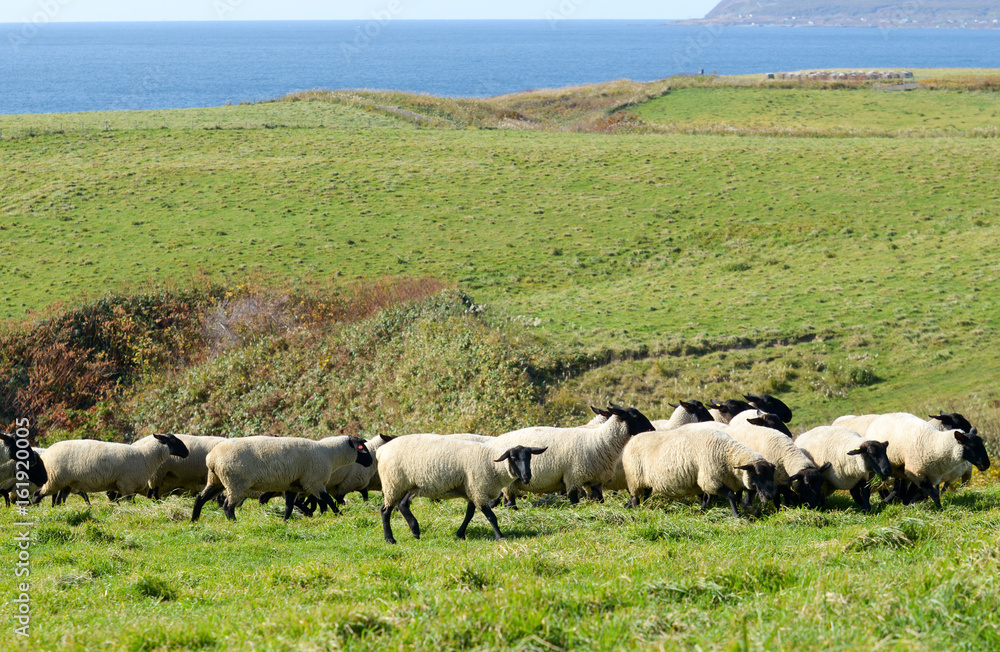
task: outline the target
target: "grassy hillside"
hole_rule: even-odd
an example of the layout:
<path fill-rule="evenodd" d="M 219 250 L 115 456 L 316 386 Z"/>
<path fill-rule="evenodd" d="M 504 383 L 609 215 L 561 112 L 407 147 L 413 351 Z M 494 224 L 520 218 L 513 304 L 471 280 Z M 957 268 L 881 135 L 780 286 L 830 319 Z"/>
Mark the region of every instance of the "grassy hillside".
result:
<path fill-rule="evenodd" d="M 84 436 L 123 440 L 158 430 L 227 435 L 500 431 L 536 423 L 573 424 L 589 419 L 587 405 L 615 400 L 662 418 L 679 398 L 723 399 L 748 390 L 777 393 L 794 408 L 797 432 L 846 412 L 959 410 L 986 434 L 995 466 L 943 500 L 945 508 L 888 506 L 864 516 L 840 496 L 823 512 L 787 510 L 750 521 L 659 499 L 636 511 L 622 508 L 623 496 L 572 507 L 555 495 L 497 512 L 509 540 L 497 545 L 478 515 L 466 543 L 453 540 L 463 505 L 415 501 L 425 537 L 414 542 L 396 518 L 397 548 L 382 544 L 377 505 L 351 498 L 343 516 L 279 521 L 278 506 L 245 505 L 232 525 L 211 505 L 198 525 L 189 525 L 190 497 L 112 505 L 43 507 L 32 514 L 32 650 L 714 649 L 842 648 L 920 650 L 992 649 L 1000 646 L 996 574 L 1000 512 L 996 437 L 1000 429 L 997 280 L 1000 276 L 1000 140 L 996 136 L 996 72 L 917 71 L 925 89 L 895 96 L 833 83 L 769 84 L 757 78 L 689 78 L 530 92 L 481 101 L 375 92 L 305 93 L 268 103 L 186 111 L 0 117 L 0 407 L 3 424 L 26 414 L 43 443 Z M 0 589 L 14 596 L 14 575 L 6 574 Z M 19 517 L 0 509 L 5 532 Z"/>

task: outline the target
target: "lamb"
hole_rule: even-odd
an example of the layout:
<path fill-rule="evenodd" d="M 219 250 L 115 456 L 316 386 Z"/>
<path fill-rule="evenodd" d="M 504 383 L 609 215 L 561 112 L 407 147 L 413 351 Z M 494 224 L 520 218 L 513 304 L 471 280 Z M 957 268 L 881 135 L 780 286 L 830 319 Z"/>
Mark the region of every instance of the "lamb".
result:
<path fill-rule="evenodd" d="M 714 421 L 724 424 L 729 424 L 734 417 L 742 412 L 753 410 L 752 406 L 743 401 L 730 399 L 720 403 L 714 400 L 710 401 L 710 413 Z"/>
<path fill-rule="evenodd" d="M 372 465 L 372 458 L 362 438 L 345 436 L 331 437 L 319 441 L 290 437 L 252 436 L 227 440 L 216 446 L 207 456 L 208 475 L 205 487 L 195 500 L 191 521 L 198 521 L 204 503 L 225 491 L 226 498 L 223 511 L 229 520 L 235 520 L 235 508 L 240 505 L 250 492 L 284 492 L 286 502 L 284 520 L 290 518 L 298 491 L 313 496 L 336 513 L 338 508 L 327 491 L 326 484 L 335 469 L 356 462 L 364 466 Z"/>
<path fill-rule="evenodd" d="M 894 491 L 886 497 L 887 503 L 899 495 L 906 504 L 919 498 L 912 489 L 915 487 L 933 500 L 937 506 L 941 507 L 938 485 L 966 461 L 983 471 L 989 468 L 990 461 L 982 439 L 974 427 L 969 434 L 957 429 L 942 431 L 936 430 L 927 422 L 914 415 L 904 413 L 883 415 L 872 421 L 867 434 L 869 438 L 887 441 L 889 445 L 888 453 L 894 476 L 901 481 L 907 481 L 914 486 L 905 488 L 898 482 Z"/>
<path fill-rule="evenodd" d="M 819 510 L 825 502 L 822 490 L 824 480 L 823 475 L 830 467 L 829 463 L 818 467 L 805 451 L 795 445 L 790 437 L 774 429 L 775 421 L 780 422 L 776 417 L 769 419 L 765 416 L 750 418 L 745 424 L 731 425 L 727 431 L 733 438 L 745 444 L 776 466 L 774 481 L 779 485 L 779 491 L 789 504 L 796 505 L 804 503 Z M 776 507 L 780 505 L 777 497 L 774 501 Z M 747 504 L 752 497 L 752 492 L 748 497 Z"/>
<path fill-rule="evenodd" d="M 185 444 L 189 454 L 183 458 L 168 457 L 148 481 L 147 497 L 156 499 L 178 490 L 196 496 L 206 484 L 208 472 L 206 458 L 209 452 L 227 439 L 223 437 L 211 436 L 195 436 L 184 434 L 176 434 L 177 438 Z"/>
<path fill-rule="evenodd" d="M 657 420 L 651 422 L 656 430 L 671 430 L 682 425 L 692 423 L 714 421 L 713 416 L 705 406 L 699 401 L 695 400 L 689 401 L 681 401 L 676 405 L 667 403 L 671 406 L 675 408 L 669 420 Z"/>
<path fill-rule="evenodd" d="M 631 436 L 654 429 L 649 420 L 636 409 L 612 405 L 608 408 L 614 415 L 606 423 L 596 428 L 575 428 L 531 427 L 497 436 L 495 446 L 500 450 L 519 445 L 549 448 L 549 453 L 535 464 L 533 471 L 535 480 L 529 488 L 517 480 L 503 492 L 510 506 L 514 506 L 516 493 L 526 491 L 539 494 L 567 491 L 571 504 L 577 504 L 581 491 L 588 487 L 596 500 L 602 500 L 602 485 L 611 479 L 622 449 Z"/>
<path fill-rule="evenodd" d="M 792 419 L 792 411 L 787 405 L 775 397 L 765 393 L 760 395 L 744 394 L 744 398 L 748 401 L 751 406 L 763 412 L 777 415 L 783 423 L 790 423 Z"/>
<path fill-rule="evenodd" d="M 764 500 L 774 500 L 777 496 L 774 481 L 775 467 L 759 454 L 733 439 L 709 422 L 685 425 L 670 431 L 647 432 L 632 438 L 625 447 L 622 456 L 632 507 L 638 506 L 645 489 L 650 489 L 655 493 L 677 498 L 702 493 L 702 508 L 706 508 L 711 496 L 724 495 L 729 501 L 734 517 L 741 516 L 737 507 L 737 493 L 746 490 L 758 492 Z"/>
<path fill-rule="evenodd" d="M 891 467 L 886 453 L 887 443 L 866 439 L 851 429 L 835 426 L 820 426 L 800 435 L 794 442 L 797 446 L 807 452 L 817 465 L 830 465 L 824 474 L 823 494 L 828 495 L 837 490 L 847 490 L 864 512 L 871 510 L 869 479 L 875 474 L 886 480 L 891 474 Z"/>
<path fill-rule="evenodd" d="M 132 444 L 127 444 L 89 440 L 71 440 L 56 442 L 41 455 L 48 472 L 48 481 L 34 494 L 33 502 L 37 504 L 45 495 L 57 496 L 63 492 L 71 491 L 80 494 L 89 506 L 89 493 L 106 492 L 113 501 L 126 497 L 131 500 L 138 491 L 146 487 L 150 478 L 170 456 L 185 457 L 189 454 L 184 443 L 173 434 L 156 434 Z"/>
<path fill-rule="evenodd" d="M 464 498 L 468 502 L 465 518 L 455 535 L 464 540 L 467 527 L 478 507 L 490 524 L 497 540 L 504 539 L 490 505 L 499 497 L 503 488 L 515 481 L 529 487 L 532 479 L 531 459 L 545 452 L 546 448 L 515 445 L 498 455 L 497 448 L 486 443 L 433 434 L 416 434 L 402 437 L 379 449 L 376 455 L 380 471 L 383 495 L 382 519 L 385 541 L 395 545 L 390 523 L 391 510 L 398 507 L 415 538 L 420 539 L 419 524 L 408 507 L 415 496 L 435 499 Z"/>
<path fill-rule="evenodd" d="M 657 431 L 668 431 L 687 424 L 713 421 L 712 416 L 700 401 L 694 400 L 690 401 L 680 401 L 679 405 L 667 404 L 676 407 L 669 420 L 659 420 L 651 422 Z M 612 477 L 602 485 L 602 490 L 614 490 L 619 491 L 628 489 L 627 481 L 621 456 L 616 463 Z"/>
<path fill-rule="evenodd" d="M 6 505 L 11 506 L 11 497 L 18 498 L 25 501 L 30 497 L 32 484 L 36 488 L 44 484 L 47 480 L 48 476 L 45 465 L 40 456 L 39 452 L 46 449 L 33 448 L 28 445 L 27 439 L 21 438 L 5 433 L 0 433 L 0 439 L 3 445 L 0 449 L 0 490 L 3 494 Z M 19 446 L 19 442 L 25 443 Z"/>

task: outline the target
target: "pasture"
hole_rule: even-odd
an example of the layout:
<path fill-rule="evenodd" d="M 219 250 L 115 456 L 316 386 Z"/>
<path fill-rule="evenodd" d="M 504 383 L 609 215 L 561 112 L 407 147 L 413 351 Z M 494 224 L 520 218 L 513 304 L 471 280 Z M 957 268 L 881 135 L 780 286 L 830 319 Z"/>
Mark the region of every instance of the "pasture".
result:
<path fill-rule="evenodd" d="M 746 391 L 778 393 L 795 411 L 795 433 L 852 411 L 964 412 L 988 439 L 994 467 L 943 499 L 944 507 L 891 505 L 862 515 L 846 496 L 831 499 L 825 512 L 791 509 L 752 520 L 735 520 L 721 503 L 703 514 L 694 505 L 657 500 L 630 511 L 623 495 L 574 506 L 556 495 L 497 512 L 508 539 L 498 545 L 478 514 L 464 543 L 453 539 L 464 505 L 417 500 L 413 508 L 427 534 L 415 542 L 396 515 L 397 547 L 383 544 L 377 506 L 351 496 L 344 514 L 280 522 L 280 507 L 247 503 L 230 524 L 213 505 L 191 526 L 189 497 L 85 507 L 78 500 L 32 511 L 33 650 L 618 649 L 991 649 L 1000 647 L 997 446 L 1000 416 L 998 333 L 1000 93 L 974 71 L 917 71 L 926 88 L 898 94 L 812 84 L 790 89 L 735 78 L 621 82 L 468 101 L 379 92 L 301 93 L 276 102 L 205 109 L 0 118 L 0 395 L 5 419 L 29 403 L 43 444 L 84 435 L 115 440 L 162 430 L 200 434 L 401 434 L 431 430 L 494 433 L 532 424 L 574 425 L 589 419 L 587 406 L 614 400 L 664 419 L 678 398 L 725 399 Z M 371 283 L 383 277 L 399 279 L 400 292 Z M 18 517 L 3 509 L 0 522 L 11 533 Z M 0 588 L 9 600 L 15 579 L 7 572 Z M 63 382 L 76 374 L 102 386 Z"/>
<path fill-rule="evenodd" d="M 465 542 L 453 539 L 464 508 L 459 502 L 416 501 L 413 508 L 425 531 L 422 540 L 414 541 L 396 515 L 398 546 L 383 543 L 376 500 L 363 504 L 355 493 L 343 514 L 282 522 L 277 501 L 266 509 L 249 500 L 231 524 L 211 505 L 196 526 L 189 525 L 191 499 L 172 497 L 161 505 L 145 500 L 110 507 L 101 497 L 90 510 L 75 497 L 60 508 L 38 507 L 32 560 L 34 623 L 32 649 L 59 650 L 373 650 L 394 649 L 449 650 L 788 649 L 984 650 L 1000 646 L 1000 601 L 998 587 L 1000 495 L 995 484 L 950 494 L 941 513 L 927 506 L 890 507 L 870 517 L 862 514 L 845 498 L 835 498 L 827 512 L 789 509 L 754 521 L 733 519 L 722 503 L 702 514 L 695 506 L 657 502 L 632 511 L 623 507 L 623 495 L 610 496 L 607 505 L 584 503 L 571 508 L 564 498 L 540 500 L 518 511 L 496 510 L 507 540 L 496 544 L 487 523 L 477 514 Z M 5 532 L 13 529 L 11 511 L 1 512 Z M 12 594 L 11 579 L 4 579 L 4 596 Z"/>

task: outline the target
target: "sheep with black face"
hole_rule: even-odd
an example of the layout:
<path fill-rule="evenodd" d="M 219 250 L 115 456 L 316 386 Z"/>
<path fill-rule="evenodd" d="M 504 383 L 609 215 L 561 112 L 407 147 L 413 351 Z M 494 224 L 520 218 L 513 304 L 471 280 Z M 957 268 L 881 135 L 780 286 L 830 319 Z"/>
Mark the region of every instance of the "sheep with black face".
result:
<path fill-rule="evenodd" d="M 28 501 L 31 493 L 47 481 L 48 475 L 40 454 L 44 450 L 30 447 L 27 439 L 21 438 L 5 433 L 0 433 L 1 444 L 0 449 L 0 490 L 8 507 L 11 503 L 11 495 L 16 500 Z"/>
<path fill-rule="evenodd" d="M 792 411 L 786 404 L 779 399 L 766 393 L 760 395 L 748 394 L 744 394 L 744 397 L 751 406 L 763 412 L 774 414 L 780 418 L 785 423 L 790 423 L 792 419 Z"/>
<path fill-rule="evenodd" d="M 638 506 L 645 490 L 650 489 L 653 493 L 675 498 L 702 494 L 702 506 L 706 508 L 711 496 L 725 496 L 729 501 L 734 516 L 739 517 L 737 495 L 745 490 L 758 492 L 763 500 L 775 500 L 776 494 L 774 479 L 775 467 L 757 452 L 730 437 L 713 423 L 697 423 L 685 425 L 669 431 L 658 431 L 643 433 L 632 438 L 623 450 L 623 464 L 633 507 Z"/>
<path fill-rule="evenodd" d="M 414 434 L 399 437 L 378 449 L 377 458 L 383 493 L 382 521 L 385 540 L 392 544 L 396 543 L 390 524 L 391 512 L 398 507 L 415 538 L 420 539 L 420 526 L 410 509 L 412 498 L 419 497 L 438 499 L 462 498 L 468 502 L 465 517 L 455 536 L 464 540 L 467 527 L 478 508 L 489 522 L 498 541 L 503 538 L 491 506 L 505 487 L 516 481 L 527 487 L 531 487 L 533 458 L 543 459 L 547 448 L 516 445 L 501 452 L 497 445 L 434 434 Z"/>
<path fill-rule="evenodd" d="M 795 441 L 795 445 L 807 452 L 816 464 L 830 466 L 823 474 L 824 480 L 823 493 L 828 495 L 837 490 L 847 490 L 864 512 L 871 511 L 869 480 L 876 475 L 886 480 L 891 474 L 891 466 L 886 452 L 887 443 L 866 438 L 847 428 L 832 426 L 820 426 L 800 435 Z"/>
<path fill-rule="evenodd" d="M 779 488 L 779 492 L 788 504 L 795 506 L 804 503 L 813 508 L 819 509 L 824 505 L 825 497 L 822 490 L 824 482 L 823 474 L 829 469 L 829 463 L 819 466 L 810 458 L 808 454 L 796 445 L 788 434 L 774 428 L 779 424 L 784 425 L 775 415 L 765 415 L 748 419 L 746 423 L 730 424 L 726 432 L 735 439 L 745 444 L 776 466 L 775 481 Z M 779 501 L 775 499 L 775 506 L 779 506 Z"/>
<path fill-rule="evenodd" d="M 126 498 L 132 499 L 138 491 L 145 492 L 149 480 L 161 465 L 171 456 L 186 457 L 189 452 L 182 441 L 172 434 L 157 434 L 129 445 L 120 443 L 91 440 L 69 440 L 58 442 L 49 447 L 42 455 L 48 474 L 47 482 L 35 493 L 33 500 L 37 504 L 45 495 L 57 496 L 64 492 L 79 493 L 89 505 L 88 493 L 105 492 L 115 499 Z"/>
<path fill-rule="evenodd" d="M 720 403 L 720 402 L 713 400 L 709 402 L 710 413 L 714 421 L 724 424 L 729 424 L 735 416 L 743 412 L 755 410 L 750 404 L 740 400 L 730 399 Z"/>
<path fill-rule="evenodd" d="M 517 481 L 503 491 L 508 505 L 514 505 L 514 496 L 526 493 L 544 494 L 567 491 L 571 503 L 578 503 L 581 492 L 588 488 L 596 499 L 602 499 L 602 485 L 612 479 L 623 448 L 630 438 L 637 434 L 654 430 L 648 419 L 637 410 L 612 404 L 607 408 L 613 415 L 608 421 L 597 427 L 558 428 L 537 426 L 511 432 L 498 436 L 494 445 L 503 451 L 516 445 L 545 448 L 550 451 L 533 465 L 534 479 L 530 487 Z"/>
<path fill-rule="evenodd" d="M 299 493 L 314 497 L 335 512 L 339 510 L 325 487 L 334 469 L 356 462 L 364 466 L 372 465 L 372 458 L 363 440 L 357 437 L 338 436 L 326 438 L 320 441 L 294 437 L 253 436 L 226 440 L 214 448 L 207 456 L 208 476 L 205 487 L 195 500 L 191 521 L 197 521 L 204 504 L 224 491 L 226 496 L 223 511 L 228 519 L 235 520 L 235 508 L 240 505 L 249 493 L 284 492 L 286 504 L 284 516 L 286 520 L 290 517 Z"/>

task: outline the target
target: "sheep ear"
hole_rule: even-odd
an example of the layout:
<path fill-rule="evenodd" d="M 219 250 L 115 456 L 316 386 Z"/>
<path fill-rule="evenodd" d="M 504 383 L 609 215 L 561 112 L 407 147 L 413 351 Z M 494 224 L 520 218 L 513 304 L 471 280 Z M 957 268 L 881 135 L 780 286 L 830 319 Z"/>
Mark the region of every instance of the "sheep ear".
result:
<path fill-rule="evenodd" d="M 755 417 L 747 420 L 748 423 L 759 426 L 768 427 L 766 420 L 760 417 Z"/>
<path fill-rule="evenodd" d="M 602 410 L 599 408 L 592 406 L 590 406 L 590 408 L 595 414 L 600 415 L 602 414 Z"/>
<path fill-rule="evenodd" d="M 502 456 L 498 459 L 494 460 L 494 462 L 498 463 L 509 459 L 510 457 L 510 450 L 504 452 Z"/>
<path fill-rule="evenodd" d="M 978 435 L 978 431 L 976 427 L 972 427 L 969 433 L 967 433 L 971 436 L 973 436 Z"/>
<path fill-rule="evenodd" d="M 750 394 L 744 394 L 744 398 L 749 402 L 758 401 L 760 401 L 760 397 L 756 395 Z"/>
<path fill-rule="evenodd" d="M 753 471 L 755 470 L 754 466 L 750 464 L 746 465 L 745 465 L 734 467 L 734 468 L 738 470 Z"/>
<path fill-rule="evenodd" d="M 680 404 L 673 404 L 668 402 L 667 405 L 673 408 L 676 408 L 681 406 L 679 405 L 683 405 L 683 401 L 681 401 Z"/>
<path fill-rule="evenodd" d="M 689 411 L 693 411 L 697 409 L 692 403 L 684 401 L 680 401 L 680 405 L 684 407 L 685 409 Z"/>
<path fill-rule="evenodd" d="M 789 483 L 796 481 L 800 481 L 802 478 L 802 473 L 798 473 L 794 475 L 789 477 L 788 480 Z"/>
<path fill-rule="evenodd" d="M 608 409 L 613 415 L 621 417 L 624 413 L 624 408 L 618 405 L 614 404 L 610 404 Z"/>
<path fill-rule="evenodd" d="M 383 434 L 378 435 L 381 437 L 384 443 L 386 443 L 395 439 L 396 439 L 396 436 L 392 436 Z"/>
<path fill-rule="evenodd" d="M 859 449 L 852 450 L 847 453 L 849 455 L 859 455 L 864 453 L 864 450 L 861 448 L 857 448 Z"/>
<path fill-rule="evenodd" d="M 547 446 L 543 448 L 529 448 L 530 453 L 533 455 L 538 455 L 543 453 L 547 450 Z"/>
<path fill-rule="evenodd" d="M 830 469 L 832 465 L 829 461 L 821 466 L 820 466 L 818 470 L 820 473 L 824 473 Z"/>
<path fill-rule="evenodd" d="M 954 435 L 955 439 L 960 443 L 965 443 L 970 438 L 966 434 L 959 430 L 955 430 Z"/>
<path fill-rule="evenodd" d="M 165 434 L 154 434 L 153 437 L 158 441 L 165 444 L 166 443 L 170 440 L 170 436 Z"/>

